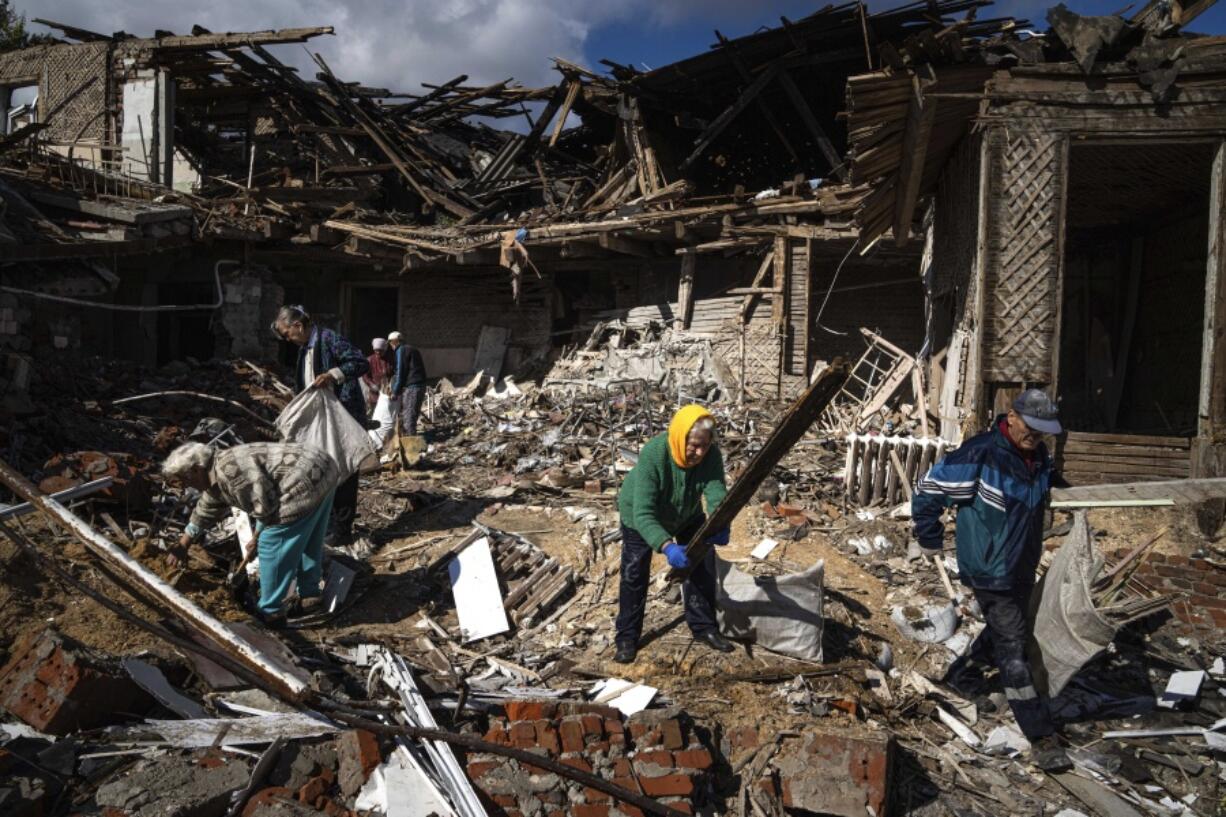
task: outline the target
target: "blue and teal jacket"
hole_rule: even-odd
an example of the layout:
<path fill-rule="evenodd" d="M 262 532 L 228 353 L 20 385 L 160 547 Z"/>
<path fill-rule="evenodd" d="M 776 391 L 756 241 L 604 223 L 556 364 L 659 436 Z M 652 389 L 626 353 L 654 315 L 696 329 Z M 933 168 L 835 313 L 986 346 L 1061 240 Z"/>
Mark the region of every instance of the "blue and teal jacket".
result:
<path fill-rule="evenodd" d="M 1001 418 L 997 418 L 991 430 L 969 439 L 935 465 L 920 482 L 912 498 L 912 517 L 916 536 L 921 547 L 937 550 L 943 546 L 942 510 L 957 505 L 956 530 L 957 559 L 961 582 L 972 588 L 999 592 L 1031 585 L 1042 551 L 1042 530 L 1052 475 L 1052 461 L 1042 443 L 1036 451 L 1032 470 L 1016 447 L 1000 430 Z"/>

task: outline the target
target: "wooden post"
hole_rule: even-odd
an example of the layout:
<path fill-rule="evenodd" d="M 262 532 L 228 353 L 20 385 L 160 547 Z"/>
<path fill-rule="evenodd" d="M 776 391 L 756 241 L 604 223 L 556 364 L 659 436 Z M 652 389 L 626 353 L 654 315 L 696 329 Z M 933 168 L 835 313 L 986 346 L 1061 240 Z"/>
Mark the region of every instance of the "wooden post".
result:
<path fill-rule="evenodd" d="M 681 268 L 678 292 L 678 313 L 674 324 L 675 328 L 687 330 L 691 327 L 694 304 L 694 275 L 697 257 L 697 252 L 691 252 L 681 255 Z"/>
<path fill-rule="evenodd" d="M 1209 239 L 1200 388 L 1198 406 L 1198 435 L 1193 460 L 1193 477 L 1217 476 L 1222 470 L 1222 445 L 1226 441 L 1226 361 L 1226 280 L 1226 226 L 1221 223 L 1226 216 L 1226 142 L 1220 142 L 1212 166 L 1209 209 Z"/>
<path fill-rule="evenodd" d="M 711 513 L 689 543 L 683 543 L 691 565 L 696 565 L 704 559 L 711 546 L 705 541 L 714 533 L 730 525 L 737 514 L 752 498 L 762 481 L 801 438 L 843 386 L 851 372 L 849 367 L 840 357 L 789 407 L 770 436 L 746 466 L 741 476 L 729 490 L 724 500 Z M 676 581 L 683 579 L 689 571 L 674 570 L 669 572 L 669 580 Z"/>

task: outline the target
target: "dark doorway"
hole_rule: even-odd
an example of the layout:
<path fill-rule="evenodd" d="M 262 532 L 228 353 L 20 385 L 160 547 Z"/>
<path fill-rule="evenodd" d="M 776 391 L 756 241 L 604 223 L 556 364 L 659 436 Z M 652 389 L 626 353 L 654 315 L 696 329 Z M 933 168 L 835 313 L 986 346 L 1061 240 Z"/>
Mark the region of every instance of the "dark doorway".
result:
<path fill-rule="evenodd" d="M 212 359 L 215 351 L 215 340 L 211 327 L 211 323 L 214 313 L 211 309 L 201 311 L 167 312 L 159 313 L 157 321 L 157 363 L 159 367 L 173 361 L 190 357 L 200 361 Z M 206 304 L 215 302 L 217 297 L 215 286 L 211 283 L 179 283 L 158 284 L 158 305 Z"/>
<path fill-rule="evenodd" d="M 352 286 L 350 290 L 350 305 L 346 331 L 350 341 L 361 348 L 364 352 L 369 353 L 371 340 L 377 337 L 386 338 L 391 331 L 398 329 L 399 313 L 399 286 Z"/>
<path fill-rule="evenodd" d="M 1060 340 L 1059 393 L 1066 427 L 1076 431 L 1188 437 L 1196 433 L 1208 247 L 1209 190 L 1215 146 L 1207 143 L 1074 145 L 1070 150 L 1063 308 Z"/>

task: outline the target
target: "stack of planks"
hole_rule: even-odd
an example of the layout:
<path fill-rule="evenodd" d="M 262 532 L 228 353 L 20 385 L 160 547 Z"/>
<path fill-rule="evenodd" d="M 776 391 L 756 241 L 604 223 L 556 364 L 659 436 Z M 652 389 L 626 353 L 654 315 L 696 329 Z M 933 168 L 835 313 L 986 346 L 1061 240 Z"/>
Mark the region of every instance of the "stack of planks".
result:
<path fill-rule="evenodd" d="M 1069 483 L 1079 485 L 1190 478 L 1191 474 L 1190 442 L 1187 438 L 1117 434 L 1096 434 L 1070 431 L 1056 444 L 1055 465 Z"/>

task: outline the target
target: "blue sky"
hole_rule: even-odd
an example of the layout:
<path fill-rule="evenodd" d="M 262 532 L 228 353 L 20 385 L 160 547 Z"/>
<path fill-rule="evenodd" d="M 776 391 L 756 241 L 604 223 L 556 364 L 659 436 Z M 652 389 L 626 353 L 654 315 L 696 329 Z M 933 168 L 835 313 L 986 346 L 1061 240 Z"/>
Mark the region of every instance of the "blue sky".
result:
<path fill-rule="evenodd" d="M 155 27 L 185 33 L 196 23 L 215 31 L 245 31 L 306 26 L 334 26 L 336 36 L 313 39 L 308 46 L 276 46 L 277 56 L 311 76 L 317 71 L 306 49 L 322 53 L 342 79 L 409 92 L 420 92 L 422 83 L 440 83 L 466 72 L 472 85 L 482 85 L 512 77 L 527 86 L 551 85 L 559 81 L 549 58 L 558 56 L 600 71 L 599 58 L 655 68 L 707 49 L 714 40 L 713 28 L 729 36 L 742 36 L 764 26 L 778 26 L 781 14 L 795 20 L 825 6 L 826 0 L 455 0 L 211 0 L 207 4 L 194 0 L 14 0 L 14 7 L 31 18 L 40 17 L 105 33 L 121 30 L 140 36 L 151 36 Z M 1034 0 L 1003 0 L 980 15 L 1028 17 L 1040 31 L 1047 28 L 1043 15 L 1048 4 Z M 1199 18 L 1191 28 L 1208 33 L 1226 34 L 1225 1 Z M 1085 15 L 1119 12 L 1118 0 L 1069 0 L 1068 7 Z M 873 11 L 897 6 L 901 2 L 868 0 Z"/>
<path fill-rule="evenodd" d="M 770 2 L 746 3 L 738 7 L 710 10 L 705 14 L 664 21 L 639 18 L 615 21 L 592 28 L 584 49 L 592 67 L 601 58 L 608 58 L 623 64 L 632 64 L 641 69 L 646 65 L 655 68 L 705 50 L 715 41 L 712 29 L 718 29 L 727 36 L 738 36 L 750 33 L 759 28 L 779 26 L 780 15 L 793 19 L 802 17 L 825 4 L 790 0 Z M 1056 3 L 1030 2 L 1023 0 L 1007 0 L 981 11 L 980 17 L 1012 16 L 1031 20 L 1036 31 L 1048 28 L 1045 19 L 1046 9 Z M 1202 15 L 1190 26 L 1190 30 L 1208 34 L 1226 34 L 1226 2 L 1222 2 Z M 1065 0 L 1070 9 L 1086 15 L 1109 14 L 1121 11 L 1126 0 Z M 869 2 L 870 8 L 875 11 L 895 7 L 897 3 Z"/>

